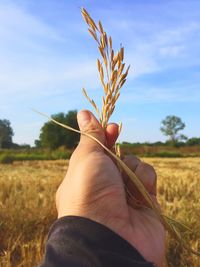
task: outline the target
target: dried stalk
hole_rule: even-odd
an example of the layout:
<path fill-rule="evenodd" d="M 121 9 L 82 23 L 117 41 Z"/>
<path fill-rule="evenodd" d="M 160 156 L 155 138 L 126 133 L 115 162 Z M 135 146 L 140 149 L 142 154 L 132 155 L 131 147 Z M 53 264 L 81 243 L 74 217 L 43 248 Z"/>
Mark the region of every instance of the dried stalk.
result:
<path fill-rule="evenodd" d="M 104 30 L 102 23 L 99 21 L 97 25 L 85 9 L 83 7 L 81 11 L 84 19 L 89 27 L 88 30 L 91 35 L 94 39 L 97 44 L 100 53 L 101 59 L 97 59 L 97 66 L 101 83 L 103 87 L 104 93 L 102 100 L 102 106 L 100 114 L 98 108 L 94 101 L 90 99 L 85 89 L 82 90 L 84 94 L 94 108 L 99 118 L 99 120 L 103 128 L 106 128 L 110 117 L 115 109 L 115 105 L 120 95 L 120 91 L 126 80 L 130 66 L 124 71 L 125 63 L 123 63 L 124 57 L 124 49 L 122 46 L 119 51 L 115 53 L 112 46 L 112 38 L 107 36 L 107 34 Z"/>

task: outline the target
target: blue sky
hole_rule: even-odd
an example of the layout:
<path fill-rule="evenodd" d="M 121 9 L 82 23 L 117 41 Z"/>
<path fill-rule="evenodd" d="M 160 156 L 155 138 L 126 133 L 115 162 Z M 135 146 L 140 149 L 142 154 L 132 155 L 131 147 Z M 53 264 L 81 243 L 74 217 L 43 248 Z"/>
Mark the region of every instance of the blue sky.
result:
<path fill-rule="evenodd" d="M 32 107 L 48 114 L 53 114 L 74 109 L 90 109 L 90 106 L 81 94 L 81 90 L 83 86 L 87 89 L 89 95 L 98 101 L 101 95 L 101 91 L 96 68 L 96 60 L 98 53 L 96 45 L 87 32 L 87 28 L 80 14 L 80 8 L 85 7 L 93 18 L 101 20 L 106 30 L 112 37 L 116 49 L 122 43 L 125 48 L 125 60 L 131 67 L 128 80 L 121 92 L 121 96 L 112 121 L 123 122 L 123 130 L 119 141 L 141 142 L 146 141 L 166 140 L 159 130 L 161 120 L 168 115 L 180 116 L 186 125 L 183 133 L 189 137 L 200 136 L 200 19 L 200 1 L 196 0 L 140 0 L 124 1 L 77 0 L 73 1 L 61 0 L 44 0 L 40 1 L 30 0 L 0 0 L 0 119 L 9 119 L 14 130 L 14 142 L 33 144 L 39 133 L 45 119 L 34 113 L 29 109 Z"/>

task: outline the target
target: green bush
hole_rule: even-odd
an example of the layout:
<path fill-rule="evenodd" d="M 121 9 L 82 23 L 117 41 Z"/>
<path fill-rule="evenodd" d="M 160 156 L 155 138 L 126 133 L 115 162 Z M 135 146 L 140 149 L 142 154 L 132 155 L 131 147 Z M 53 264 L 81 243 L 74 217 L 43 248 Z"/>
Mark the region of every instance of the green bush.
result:
<path fill-rule="evenodd" d="M 64 159 L 68 159 L 71 157 L 72 151 L 70 150 L 64 150 L 60 149 L 52 151 L 48 150 L 37 150 L 31 149 L 33 150 L 1 150 L 0 153 L 0 163 L 8 163 L 6 164 L 12 163 L 15 159 L 15 161 L 40 160 L 51 160 Z"/>
<path fill-rule="evenodd" d="M 6 154 L 2 154 L 0 157 L 0 163 L 5 164 L 12 164 L 15 159 L 14 156 Z"/>
<path fill-rule="evenodd" d="M 53 151 L 52 154 L 52 158 L 55 159 L 70 159 L 72 152 L 73 151 L 65 151 L 55 150 L 57 151 Z"/>

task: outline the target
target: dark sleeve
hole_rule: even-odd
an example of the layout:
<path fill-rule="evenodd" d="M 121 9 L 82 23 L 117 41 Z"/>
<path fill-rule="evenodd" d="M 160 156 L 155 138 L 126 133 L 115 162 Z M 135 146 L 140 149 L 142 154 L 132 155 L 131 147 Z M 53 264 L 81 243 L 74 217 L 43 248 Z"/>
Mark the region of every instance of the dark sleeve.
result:
<path fill-rule="evenodd" d="M 153 267 L 153 264 L 146 262 L 136 249 L 133 248 L 128 242 L 106 227 L 96 222 L 82 217 L 71 216 L 67 216 L 59 219 L 55 222 L 50 231 L 47 242 L 44 261 L 40 267 L 107 267 Z"/>

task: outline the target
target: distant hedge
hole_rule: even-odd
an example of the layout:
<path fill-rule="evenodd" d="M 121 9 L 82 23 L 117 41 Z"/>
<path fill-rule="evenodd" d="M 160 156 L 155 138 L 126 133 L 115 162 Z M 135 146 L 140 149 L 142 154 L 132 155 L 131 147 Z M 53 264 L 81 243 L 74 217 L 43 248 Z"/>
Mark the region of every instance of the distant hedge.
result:
<path fill-rule="evenodd" d="M 67 151 L 69 150 L 63 151 L 57 150 L 53 151 L 49 151 L 33 150 L 23 151 L 15 150 L 11 150 L 3 151 L 4 150 L 0 151 L 0 163 L 5 164 L 10 164 L 14 162 L 12 161 L 17 161 L 36 160 L 50 160 L 65 159 L 69 159 L 72 153 L 72 151 Z"/>

